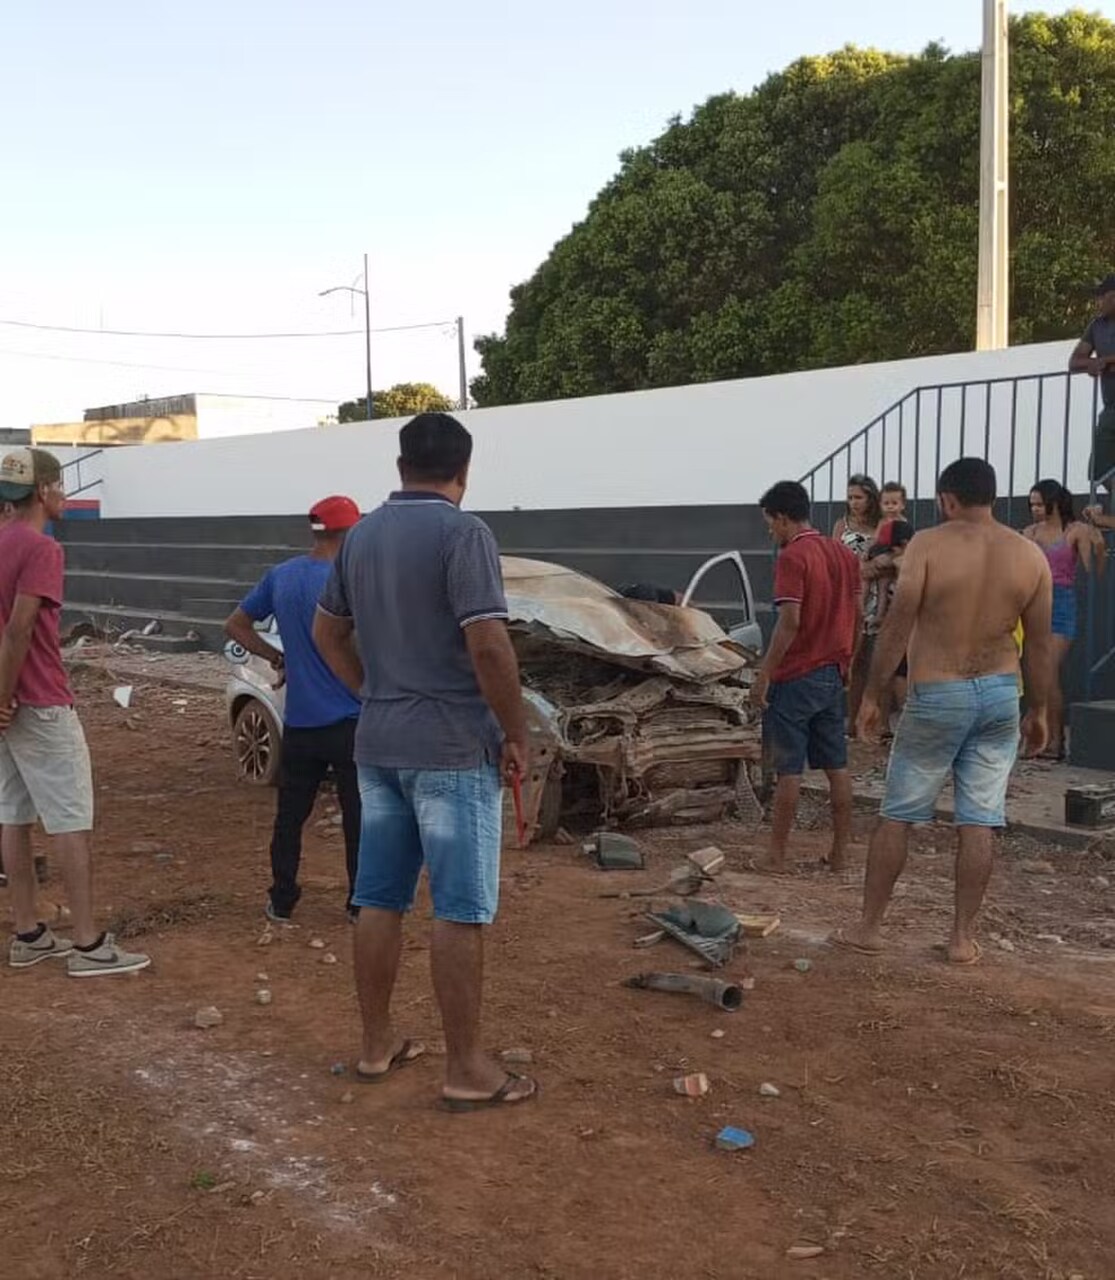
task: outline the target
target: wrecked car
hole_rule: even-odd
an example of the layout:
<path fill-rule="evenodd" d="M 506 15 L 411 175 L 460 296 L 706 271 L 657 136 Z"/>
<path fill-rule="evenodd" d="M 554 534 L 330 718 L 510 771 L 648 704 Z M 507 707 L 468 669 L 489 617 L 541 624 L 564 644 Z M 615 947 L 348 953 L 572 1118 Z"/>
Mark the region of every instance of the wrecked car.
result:
<path fill-rule="evenodd" d="M 522 791 L 527 839 L 551 839 L 563 825 L 649 826 L 713 821 L 755 804 L 751 778 L 760 758 L 760 728 L 747 700 L 758 635 L 750 584 L 739 553 L 726 553 L 702 564 L 678 606 L 628 599 L 597 580 L 557 564 L 515 557 L 502 557 L 512 636 L 519 658 L 531 732 L 531 769 Z M 224 651 L 236 668 L 226 691 L 239 775 L 246 781 L 270 786 L 277 776 L 284 690 L 272 688 L 273 670 L 233 644 Z M 710 614 L 689 604 L 698 586 L 717 565 L 728 569 L 739 598 L 717 605 L 739 619 L 726 633 Z M 272 620 L 264 629 L 271 644 L 281 645 Z"/>

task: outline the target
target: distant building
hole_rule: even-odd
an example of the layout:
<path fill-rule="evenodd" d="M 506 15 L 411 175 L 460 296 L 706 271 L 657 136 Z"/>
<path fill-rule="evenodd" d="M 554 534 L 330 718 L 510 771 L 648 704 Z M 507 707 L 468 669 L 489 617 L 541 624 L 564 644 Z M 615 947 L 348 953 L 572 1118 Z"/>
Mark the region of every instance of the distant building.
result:
<path fill-rule="evenodd" d="M 76 445 L 100 447 L 118 445 L 212 439 L 286 431 L 321 425 L 336 414 L 336 402 L 323 400 L 193 393 L 175 396 L 151 398 L 86 409 L 81 422 L 33 424 L 29 435 L 37 445 Z"/>

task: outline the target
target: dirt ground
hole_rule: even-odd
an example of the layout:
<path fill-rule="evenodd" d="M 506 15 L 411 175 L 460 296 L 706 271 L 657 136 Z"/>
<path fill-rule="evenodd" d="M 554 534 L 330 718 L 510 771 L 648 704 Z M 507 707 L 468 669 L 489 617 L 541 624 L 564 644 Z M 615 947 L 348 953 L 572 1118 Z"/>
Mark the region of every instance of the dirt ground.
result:
<path fill-rule="evenodd" d="M 1115 1272 L 1115 1094 L 1115 868 L 1100 857 L 1007 838 L 984 920 L 985 962 L 970 970 L 948 969 L 930 949 L 948 930 L 951 858 L 948 831 L 925 831 L 896 901 L 884 960 L 838 953 L 824 942 L 830 928 L 853 918 L 859 889 L 807 869 L 784 881 L 746 873 L 747 857 L 766 841 L 731 826 L 647 834 L 647 873 L 601 874 L 570 846 L 507 852 L 501 915 L 490 936 L 485 1028 L 493 1049 L 529 1048 L 543 1090 L 539 1102 L 504 1112 L 455 1117 L 437 1110 L 440 1032 L 426 972 L 427 913 L 412 920 L 396 1009 L 401 1030 L 424 1039 L 432 1052 L 382 1087 L 359 1086 L 350 1075 L 358 1036 L 339 839 L 326 799 L 308 836 L 304 898 L 291 929 L 265 930 L 262 909 L 272 796 L 235 783 L 220 693 L 139 680 L 130 711 L 113 705 L 109 677 L 86 666 L 77 677 L 99 785 L 98 898 L 120 934 L 155 957 L 150 971 L 104 983 L 71 983 L 52 961 L 26 973 L 0 972 L 0 1225 L 4 1274 L 18 1280 L 423 1277 L 493 1280 L 678 1277 L 682 1280 L 983 1280 L 1108 1280 Z M 727 972 L 755 980 L 740 1012 L 727 1015 L 690 998 L 624 989 L 622 979 L 648 968 L 689 972 L 688 954 L 669 941 L 642 952 L 631 941 L 648 930 L 637 901 L 601 898 L 606 888 L 658 884 L 684 853 L 713 842 L 729 855 L 720 896 L 738 911 L 779 913 L 782 928 L 741 955 Z M 727 1123 L 752 1130 L 756 1147 L 738 1155 L 714 1149 L 714 1135 Z M 671 1080 L 686 1071 L 707 1073 L 712 1090 L 698 1101 L 675 1096 Z M 219 1007 L 224 1023 L 205 1032 L 192 1026 L 196 1009 Z M 801 835 L 803 859 L 824 847 L 821 829 Z M 823 1247 L 811 1261 L 788 1257 L 795 1245 Z"/>

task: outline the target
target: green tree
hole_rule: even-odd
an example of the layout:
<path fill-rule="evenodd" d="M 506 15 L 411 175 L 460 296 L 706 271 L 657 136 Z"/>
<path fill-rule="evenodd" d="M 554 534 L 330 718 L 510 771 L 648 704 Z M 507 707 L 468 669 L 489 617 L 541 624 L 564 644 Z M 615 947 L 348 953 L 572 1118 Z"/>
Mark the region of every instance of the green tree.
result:
<path fill-rule="evenodd" d="M 384 391 L 373 391 L 373 417 L 377 419 L 412 416 L 422 412 L 438 411 L 443 412 L 453 410 L 457 404 L 430 383 L 399 383 Z M 367 399 L 362 396 L 353 400 L 341 403 L 338 407 L 337 419 L 340 424 L 367 420 Z"/>
<path fill-rule="evenodd" d="M 529 281 L 514 288 L 505 333 L 476 340 L 484 371 L 471 388 L 478 405 L 489 405 L 619 391 L 970 349 L 974 337 L 978 231 L 980 62 L 977 54 L 952 55 L 935 44 L 914 58 L 848 48 L 826 57 L 801 59 L 747 95 L 713 96 L 686 121 L 675 119 L 651 145 L 624 153 L 619 174 L 593 199 L 586 217 L 553 250 Z M 1115 23 L 1073 11 L 1057 18 L 1032 13 L 1011 22 L 1012 342 L 1074 337 L 1089 312 L 1083 284 L 1115 268 Z"/>

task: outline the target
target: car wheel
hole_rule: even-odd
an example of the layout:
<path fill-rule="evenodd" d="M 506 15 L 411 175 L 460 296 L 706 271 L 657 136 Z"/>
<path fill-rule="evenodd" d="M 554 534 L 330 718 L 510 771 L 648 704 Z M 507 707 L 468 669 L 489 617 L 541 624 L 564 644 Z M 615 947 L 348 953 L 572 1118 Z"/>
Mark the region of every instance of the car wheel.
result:
<path fill-rule="evenodd" d="M 253 698 L 245 702 L 236 715 L 233 728 L 233 737 L 238 776 L 242 781 L 259 786 L 271 786 L 275 784 L 279 769 L 281 745 L 281 733 L 273 718 L 260 701 Z"/>

